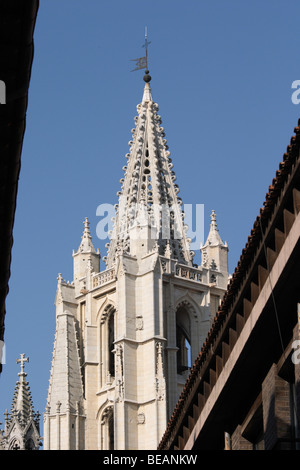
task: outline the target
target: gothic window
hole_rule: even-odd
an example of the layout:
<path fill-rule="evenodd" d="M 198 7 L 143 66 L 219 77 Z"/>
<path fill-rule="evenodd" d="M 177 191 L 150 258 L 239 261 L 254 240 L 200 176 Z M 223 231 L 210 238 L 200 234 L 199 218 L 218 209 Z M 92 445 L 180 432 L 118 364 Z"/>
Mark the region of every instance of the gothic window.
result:
<path fill-rule="evenodd" d="M 83 358 L 84 352 L 84 342 L 85 330 L 86 310 L 86 304 L 87 303 L 83 302 L 81 303 L 80 304 L 80 329 L 79 333 L 80 351 L 81 363 L 84 363 L 84 356 Z"/>
<path fill-rule="evenodd" d="M 114 450 L 114 417 L 113 406 L 109 406 L 103 411 L 101 423 L 102 427 L 102 442 L 101 449 L 104 450 Z"/>
<path fill-rule="evenodd" d="M 100 386 L 111 384 L 115 376 L 115 349 L 116 327 L 116 311 L 113 305 L 109 304 L 105 308 L 102 313 L 100 320 L 100 357 L 99 355 L 100 363 Z"/>
<path fill-rule="evenodd" d="M 9 450 L 20 450 L 20 444 L 18 440 L 19 439 L 14 438 L 10 444 L 9 446 Z"/>
<path fill-rule="evenodd" d="M 30 438 L 26 441 L 25 445 L 25 449 L 28 450 L 34 450 L 35 448 L 34 442 L 33 442 L 32 438 Z"/>
<path fill-rule="evenodd" d="M 177 354 L 177 373 L 182 374 L 191 367 L 191 344 L 190 321 L 189 316 L 187 312 L 184 307 L 180 307 L 176 313 L 176 345 L 178 349 Z"/>
<path fill-rule="evenodd" d="M 108 450 L 114 450 L 114 422 L 113 409 L 111 406 L 108 416 Z"/>
<path fill-rule="evenodd" d="M 115 338 L 114 325 L 114 313 L 113 310 L 109 316 L 108 325 L 108 370 L 111 377 L 115 377 L 115 364 L 114 343 Z"/>

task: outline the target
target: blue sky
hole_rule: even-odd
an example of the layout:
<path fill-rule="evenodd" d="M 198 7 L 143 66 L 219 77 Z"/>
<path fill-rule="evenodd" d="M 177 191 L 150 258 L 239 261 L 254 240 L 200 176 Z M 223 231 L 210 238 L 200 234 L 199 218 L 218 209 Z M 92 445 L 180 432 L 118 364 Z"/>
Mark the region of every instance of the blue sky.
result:
<path fill-rule="evenodd" d="M 268 0 L 247 2 L 243 0 L 188 0 L 184 2 L 176 0 L 110 0 L 41 0 L 34 37 L 35 47 L 14 230 L 10 287 L 7 303 L 5 342 L 6 346 L 6 364 L 0 378 L 0 414 L 10 407 L 19 368 L 15 360 L 23 352 L 31 358 L 26 366 L 35 408 L 44 413 L 47 394 L 55 329 L 55 311 L 54 302 L 58 272 L 67 280 L 72 280 L 72 250 L 78 248 L 82 234 L 84 217 L 89 217 L 94 244 L 105 257 L 105 243 L 96 237 L 97 206 L 102 203 L 116 203 L 132 129 L 137 105 L 141 100 L 143 92 L 143 71 L 131 72 L 134 65 L 130 60 L 143 55 L 144 29 L 148 26 L 149 63 L 153 99 L 158 103 L 183 203 L 205 205 L 205 236 L 209 228 L 209 216 L 213 208 L 216 212 L 220 234 L 229 244 L 229 270 L 233 271 L 273 178 L 298 121 L 300 106 L 292 103 L 292 81 L 300 79 L 299 27 L 300 5 L 297 1 Z M 199 251 L 194 259 L 200 263 Z"/>

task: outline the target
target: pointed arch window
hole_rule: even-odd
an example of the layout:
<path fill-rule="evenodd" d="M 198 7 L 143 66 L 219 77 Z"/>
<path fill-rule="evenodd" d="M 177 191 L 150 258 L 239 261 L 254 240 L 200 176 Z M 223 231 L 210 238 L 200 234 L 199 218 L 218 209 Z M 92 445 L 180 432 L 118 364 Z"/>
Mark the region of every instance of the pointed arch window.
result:
<path fill-rule="evenodd" d="M 178 349 L 177 352 L 177 373 L 182 375 L 186 371 L 190 369 L 191 365 L 191 342 L 190 319 L 188 313 L 184 307 L 179 307 L 176 313 L 176 345 Z"/>
<path fill-rule="evenodd" d="M 113 408 L 111 407 L 109 412 L 108 419 L 108 430 L 107 428 L 108 434 L 108 450 L 114 450 L 114 421 Z"/>
<path fill-rule="evenodd" d="M 114 352 L 115 330 L 114 324 L 115 318 L 114 311 L 113 309 L 110 313 L 108 321 L 108 371 L 111 377 L 115 377 L 115 356 Z"/>
<path fill-rule="evenodd" d="M 19 450 L 21 449 L 20 442 L 19 443 L 18 439 L 14 438 L 10 444 L 9 446 L 9 450 Z"/>
<path fill-rule="evenodd" d="M 100 386 L 107 384 L 111 384 L 115 376 L 115 344 L 114 346 L 116 335 L 115 329 L 116 319 L 116 310 L 110 303 L 105 309 L 101 315 L 100 330 Z"/>
<path fill-rule="evenodd" d="M 30 438 L 26 441 L 25 445 L 25 449 L 28 450 L 33 450 L 35 449 L 34 440 L 33 442 L 32 438 Z"/>
<path fill-rule="evenodd" d="M 114 450 L 115 445 L 114 442 L 114 415 L 113 406 L 109 406 L 103 411 L 101 423 L 102 425 L 102 440 L 101 449 L 104 450 Z"/>

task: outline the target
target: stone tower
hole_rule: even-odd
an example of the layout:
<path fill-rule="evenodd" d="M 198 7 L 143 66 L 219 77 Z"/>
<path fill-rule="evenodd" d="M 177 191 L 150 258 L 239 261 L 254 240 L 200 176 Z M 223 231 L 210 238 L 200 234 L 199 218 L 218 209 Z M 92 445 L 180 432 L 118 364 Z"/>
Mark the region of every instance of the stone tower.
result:
<path fill-rule="evenodd" d="M 73 281 L 67 284 L 59 274 L 55 304 L 57 321 L 47 406 L 44 418 L 45 449 L 101 449 L 132 450 L 155 449 L 164 431 L 189 372 L 190 367 L 200 350 L 227 285 L 227 247 L 220 246 L 220 254 L 213 253 L 214 263 L 208 261 L 212 247 L 207 248 L 205 263 L 200 266 L 193 264 L 194 254 L 191 250 L 175 175 L 157 105 L 152 98 L 149 72 L 146 71 L 142 102 L 137 106 L 137 115 L 124 171 L 111 237 L 104 266 L 100 266 L 100 255 L 93 246 L 87 218 L 84 223 L 84 232 L 78 251 L 73 253 L 74 269 Z"/>
<path fill-rule="evenodd" d="M 20 359 L 17 359 L 17 363 L 20 363 L 21 367 L 21 371 L 18 375 L 19 379 L 16 383 L 10 414 L 6 409 L 5 416 L 5 428 L 0 437 L 0 450 L 39 450 L 41 444 L 41 440 L 39 427 L 40 415 L 38 411 L 34 412 L 33 404 L 30 390 L 29 383 L 26 379 L 27 375 L 24 370 L 24 366 L 25 362 L 29 362 L 29 358 L 26 358 L 24 354 L 21 354 Z"/>

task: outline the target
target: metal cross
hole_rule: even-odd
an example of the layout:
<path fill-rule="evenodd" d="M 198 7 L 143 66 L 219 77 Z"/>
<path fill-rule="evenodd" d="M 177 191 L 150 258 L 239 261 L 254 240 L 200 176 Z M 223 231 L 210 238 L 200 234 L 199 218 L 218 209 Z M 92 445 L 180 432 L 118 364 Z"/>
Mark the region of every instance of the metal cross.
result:
<path fill-rule="evenodd" d="M 24 370 L 24 364 L 25 362 L 29 362 L 29 358 L 28 357 L 26 358 L 24 353 L 22 354 L 20 354 L 20 359 L 17 359 L 16 362 L 21 364 L 21 371 L 23 374 Z"/>
<path fill-rule="evenodd" d="M 147 34 L 147 25 L 145 28 L 145 44 L 141 47 L 145 47 L 145 49 L 146 53 L 144 57 L 141 57 L 136 59 L 132 59 L 132 61 L 136 62 L 136 68 L 130 71 L 134 71 L 142 69 L 148 69 L 148 46 L 151 42 L 148 41 Z"/>

